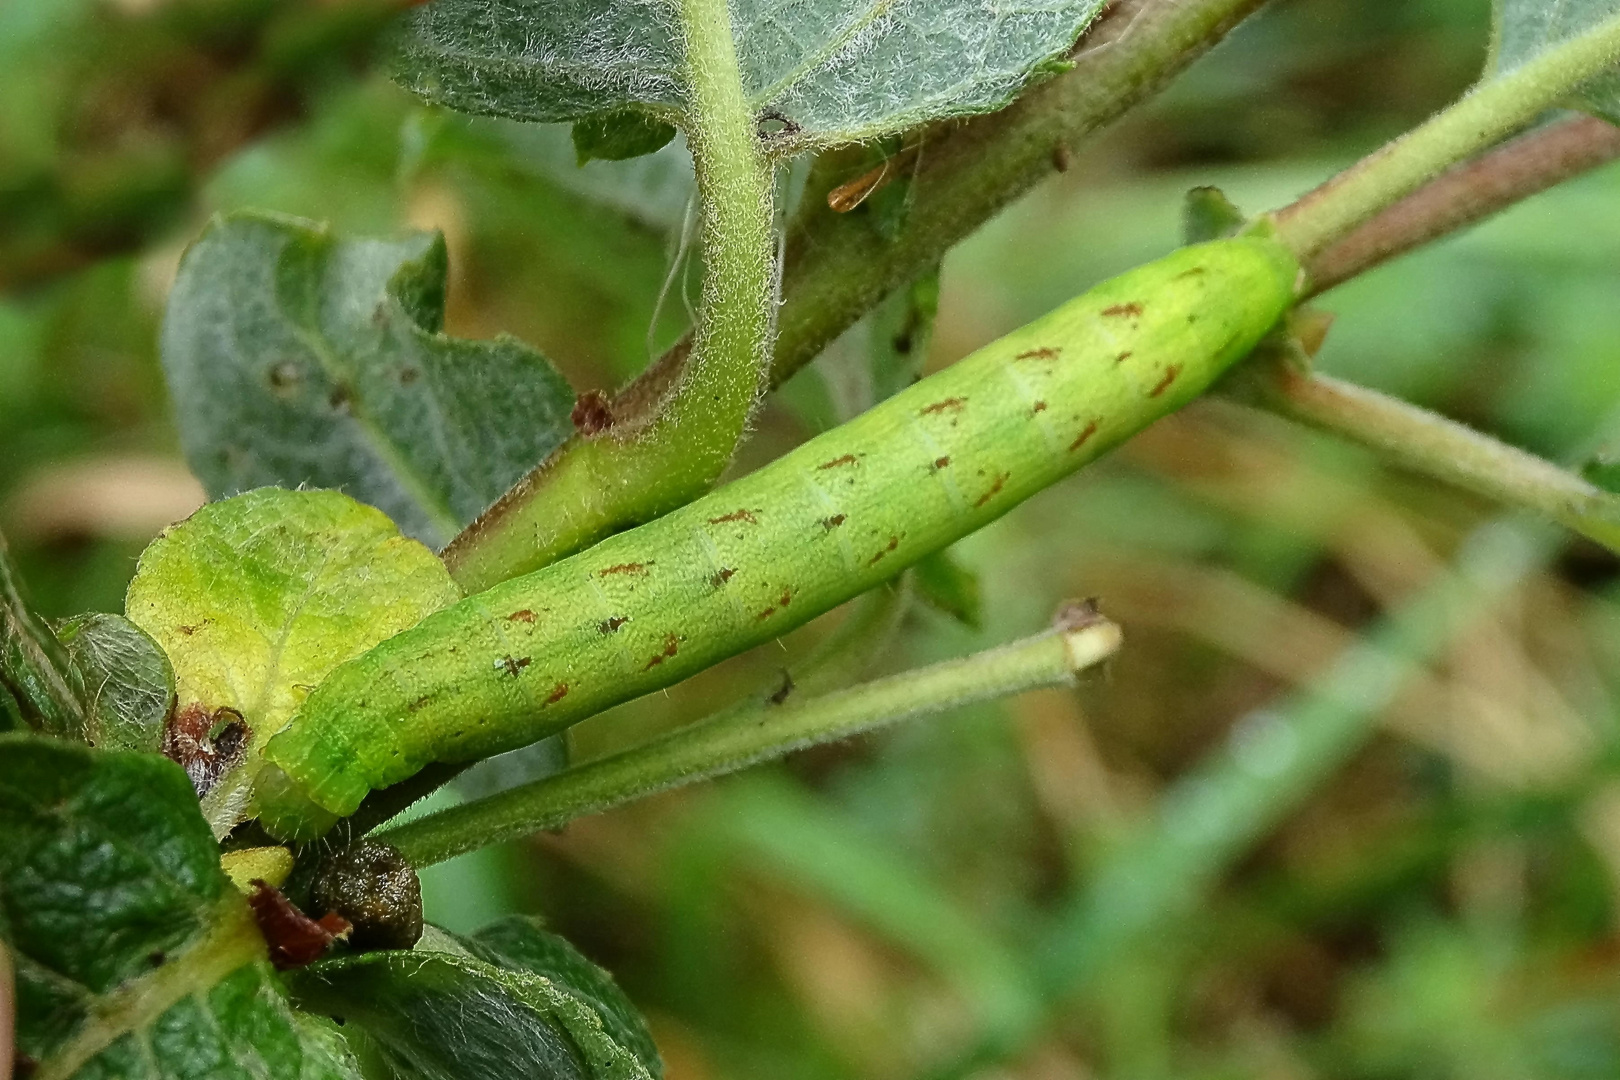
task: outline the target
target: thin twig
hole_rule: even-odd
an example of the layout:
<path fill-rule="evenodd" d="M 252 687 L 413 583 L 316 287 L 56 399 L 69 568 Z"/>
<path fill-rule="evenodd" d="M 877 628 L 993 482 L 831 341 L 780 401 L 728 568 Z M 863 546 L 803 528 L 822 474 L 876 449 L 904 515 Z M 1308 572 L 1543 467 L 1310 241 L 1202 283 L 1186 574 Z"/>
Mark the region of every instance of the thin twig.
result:
<path fill-rule="evenodd" d="M 1596 117 L 1580 116 L 1555 123 L 1520 137 L 1468 163 L 1449 170 L 1385 210 L 1318 254 L 1307 266 L 1311 294 L 1318 294 L 1383 262 L 1484 219 L 1508 207 L 1620 156 L 1620 128 Z"/>

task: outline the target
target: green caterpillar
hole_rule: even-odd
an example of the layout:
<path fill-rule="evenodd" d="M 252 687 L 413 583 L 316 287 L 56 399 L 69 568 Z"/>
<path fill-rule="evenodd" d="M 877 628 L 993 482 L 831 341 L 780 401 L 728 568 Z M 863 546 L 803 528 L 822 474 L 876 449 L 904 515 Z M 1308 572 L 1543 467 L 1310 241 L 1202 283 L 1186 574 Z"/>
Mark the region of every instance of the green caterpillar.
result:
<path fill-rule="evenodd" d="M 461 601 L 335 670 L 267 744 L 256 796 L 261 821 L 278 838 L 308 839 L 355 809 L 370 790 L 402 781 L 430 763 L 471 761 L 533 742 L 617 703 L 664 687 L 749 646 L 769 640 L 894 575 L 916 560 L 972 532 L 1199 394 L 1264 336 L 1292 304 L 1300 271 L 1293 255 L 1273 238 L 1251 235 L 1187 247 L 1105 283 L 753 473 L 647 525 L 611 537 L 584 552 Z"/>

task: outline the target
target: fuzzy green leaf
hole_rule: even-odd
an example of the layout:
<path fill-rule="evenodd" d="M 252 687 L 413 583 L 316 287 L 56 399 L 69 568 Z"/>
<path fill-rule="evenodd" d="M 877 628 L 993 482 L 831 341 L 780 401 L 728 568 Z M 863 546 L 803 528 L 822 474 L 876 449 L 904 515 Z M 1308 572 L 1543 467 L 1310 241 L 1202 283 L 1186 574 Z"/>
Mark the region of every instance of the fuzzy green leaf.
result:
<path fill-rule="evenodd" d="M 84 679 L 51 629 L 30 609 L 3 540 L 0 536 L 0 717 L 10 718 L 10 727 L 19 725 L 63 737 L 82 739 L 85 732 Z"/>
<path fill-rule="evenodd" d="M 922 559 L 913 567 L 913 582 L 918 597 L 930 606 L 956 619 L 969 628 L 981 628 L 983 608 L 981 585 L 977 574 L 959 562 L 946 548 Z"/>
<path fill-rule="evenodd" d="M 479 1080 L 651 1080 L 652 1075 L 631 1050 L 620 1044 L 590 1001 L 549 977 L 513 970 L 456 953 L 418 950 L 377 952 L 317 963 L 291 974 L 289 984 L 300 1006 L 335 1018 L 365 1033 L 399 1075 L 435 1080 L 475 1077 Z"/>
<path fill-rule="evenodd" d="M 452 537 L 571 433 L 571 388 L 542 355 L 512 338 L 478 342 L 451 339 L 441 332 L 448 260 L 442 237 L 421 233 L 400 241 L 340 240 L 312 222 L 257 214 L 218 218 L 187 252 L 169 300 L 162 341 L 163 361 L 188 462 L 214 498 L 263 485 L 333 487 L 384 510 L 409 535 L 438 546 Z"/>
<path fill-rule="evenodd" d="M 993 111 L 1009 102 L 1030 76 L 1061 57 L 1104 4 L 1099 0 L 1051 0 L 1035 4 L 984 3 L 979 0 L 814 0 L 786 5 L 774 0 L 737 0 L 731 8 L 747 103 L 756 116 L 778 122 L 777 144 L 794 149 L 869 139 L 939 118 Z M 396 78 L 421 97 L 467 112 L 541 121 L 575 120 L 591 114 L 629 109 L 675 123 L 687 105 L 675 5 L 667 0 L 437 0 L 411 16 L 397 46 Z"/>
<path fill-rule="evenodd" d="M 175 673 L 177 726 L 194 716 L 204 733 L 219 721 L 221 709 L 235 710 L 251 733 L 250 751 L 233 760 L 185 761 L 204 798 L 204 812 L 219 836 L 243 818 L 260 747 L 287 722 L 296 706 L 333 668 L 460 597 L 441 562 L 419 543 L 402 537 L 385 515 L 336 492 L 264 488 L 209 505 L 165 533 L 144 552 L 126 598 L 129 618 L 157 641 L 171 661 Z"/>
<path fill-rule="evenodd" d="M 1499 0 L 1495 6 L 1496 30 L 1492 65 L 1498 74 L 1509 71 L 1532 59 L 1547 49 L 1576 37 L 1603 21 L 1620 15 L 1620 0 Z M 1570 104 L 1613 122 L 1620 122 L 1620 74 L 1612 74 L 1589 82 Z"/>
<path fill-rule="evenodd" d="M 674 126 L 633 110 L 624 110 L 581 118 L 572 127 L 572 140 L 579 166 L 593 159 L 619 161 L 655 153 L 673 140 L 677 132 Z"/>
<path fill-rule="evenodd" d="M 165 654 L 152 638 L 121 615 L 90 613 L 65 621 L 56 631 L 67 653 L 81 672 L 85 684 L 86 742 L 105 749 L 156 752 L 161 749 L 163 728 L 174 699 L 174 673 Z"/>
<path fill-rule="evenodd" d="M 324 1020 L 294 1014 L 265 958 L 266 950 L 245 902 L 219 870 L 218 851 L 183 771 L 155 755 L 98 751 L 36 736 L 0 736 L 0 929 L 17 969 L 17 1051 L 35 1065 L 33 1080 L 275 1076 L 308 1080 L 353 1080 L 358 1074 L 337 1031 Z"/>

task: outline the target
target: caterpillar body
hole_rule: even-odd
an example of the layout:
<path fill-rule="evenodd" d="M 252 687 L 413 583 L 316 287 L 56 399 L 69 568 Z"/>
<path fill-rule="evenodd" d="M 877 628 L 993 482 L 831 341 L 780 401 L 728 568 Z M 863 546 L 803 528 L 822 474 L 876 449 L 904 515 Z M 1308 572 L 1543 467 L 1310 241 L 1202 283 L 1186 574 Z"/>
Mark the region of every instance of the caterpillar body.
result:
<path fill-rule="evenodd" d="M 334 670 L 267 744 L 255 796 L 262 823 L 281 839 L 308 839 L 355 809 L 370 790 L 402 781 L 430 763 L 474 760 L 533 742 L 617 703 L 666 686 L 749 646 L 769 640 L 894 575 L 916 560 L 970 533 L 1201 393 L 1266 334 L 1293 303 L 1299 270 L 1293 255 L 1273 238 L 1253 235 L 1189 246 L 1107 282 L 737 481 L 653 522 L 606 539 L 586 551 L 463 600 Z"/>

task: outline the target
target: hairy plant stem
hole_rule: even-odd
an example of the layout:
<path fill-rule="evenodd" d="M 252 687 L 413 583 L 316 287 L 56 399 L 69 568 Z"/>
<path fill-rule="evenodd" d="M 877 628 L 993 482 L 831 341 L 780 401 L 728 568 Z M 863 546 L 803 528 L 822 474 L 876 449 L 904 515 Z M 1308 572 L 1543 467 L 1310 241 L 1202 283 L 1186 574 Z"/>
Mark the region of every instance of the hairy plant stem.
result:
<path fill-rule="evenodd" d="M 1033 688 L 1070 683 L 1078 673 L 1115 653 L 1122 639 L 1115 625 L 1090 613 L 1042 634 L 995 649 L 815 697 L 746 703 L 642 745 L 511 790 L 381 831 L 376 838 L 399 849 L 414 867 L 430 865 L 490 844 L 562 825 L 575 818 L 602 811 L 657 792 L 729 773 L 816 744 L 846 738 L 879 726 Z"/>
<path fill-rule="evenodd" d="M 612 533 L 658 516 L 706 492 L 728 465 L 762 391 L 769 362 L 777 286 L 771 170 L 743 94 L 728 5 L 724 0 L 681 0 L 691 104 L 685 126 L 700 195 L 705 277 L 696 335 L 672 360 L 658 364 L 611 403 L 585 398 L 574 414 L 578 432 L 459 536 L 442 553 L 453 576 L 468 592 L 480 591 L 509 578 L 541 568 Z"/>
<path fill-rule="evenodd" d="M 1550 124 L 1443 173 L 1374 216 L 1320 252 L 1306 264 L 1311 294 L 1318 294 L 1392 258 L 1475 223 L 1563 181 L 1620 157 L 1620 127 L 1595 117 L 1579 116 Z"/>
<path fill-rule="evenodd" d="M 1262 356 L 1237 373 L 1226 388 L 1234 397 L 1367 447 L 1409 469 L 1503 503 L 1541 513 L 1608 548 L 1620 553 L 1620 497 L 1604 491 L 1565 469 L 1442 416 L 1378 392 L 1326 376 L 1307 373 L 1285 360 Z"/>
<path fill-rule="evenodd" d="M 1442 172 L 1524 127 L 1573 93 L 1579 86 L 1620 61 L 1620 18 L 1615 16 L 1506 73 L 1486 80 L 1459 101 L 1274 215 L 1281 236 L 1304 262 Z"/>

